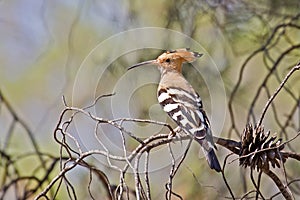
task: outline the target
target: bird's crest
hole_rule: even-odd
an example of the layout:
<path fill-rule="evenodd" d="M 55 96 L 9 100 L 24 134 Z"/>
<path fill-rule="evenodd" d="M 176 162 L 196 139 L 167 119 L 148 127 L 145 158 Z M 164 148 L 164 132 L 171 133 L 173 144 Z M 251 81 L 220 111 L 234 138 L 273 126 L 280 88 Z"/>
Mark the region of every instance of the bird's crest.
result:
<path fill-rule="evenodd" d="M 195 60 L 203 55 L 204 54 L 197 53 L 199 52 L 194 52 L 190 51 L 190 48 L 182 48 L 180 49 L 172 50 L 168 50 L 163 54 L 160 56 L 172 57 L 170 58 L 177 59 L 181 59 L 183 63 L 184 62 L 191 62 L 195 61 Z"/>
<path fill-rule="evenodd" d="M 189 48 L 182 48 L 184 49 L 170 50 L 169 50 L 162 54 L 156 59 L 156 63 L 161 67 L 165 69 L 175 69 L 180 72 L 181 72 L 182 64 L 187 62 L 189 63 L 194 61 L 198 58 L 202 56 L 203 55 L 196 52 L 192 52 Z"/>

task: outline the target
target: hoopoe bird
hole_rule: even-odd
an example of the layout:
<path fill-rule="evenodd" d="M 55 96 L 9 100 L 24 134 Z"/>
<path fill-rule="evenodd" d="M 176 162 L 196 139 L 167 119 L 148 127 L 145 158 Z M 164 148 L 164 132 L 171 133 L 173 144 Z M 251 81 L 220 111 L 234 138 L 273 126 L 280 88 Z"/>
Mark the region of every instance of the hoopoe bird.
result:
<path fill-rule="evenodd" d="M 203 55 L 196 52 L 192 52 L 187 48 L 185 49 L 179 49 L 165 52 L 156 59 L 143 62 L 134 65 L 128 68 L 128 70 L 141 66 L 150 64 L 157 65 L 161 73 L 161 77 L 158 88 L 157 95 L 159 104 L 161 105 L 163 109 L 185 133 L 192 136 L 201 146 L 210 168 L 220 172 L 221 168 L 218 160 L 214 151 L 215 146 L 213 140 L 212 132 L 208 118 L 203 108 L 202 101 L 200 97 L 186 79 L 182 76 L 182 64 L 187 62 L 189 63 L 194 61 Z"/>

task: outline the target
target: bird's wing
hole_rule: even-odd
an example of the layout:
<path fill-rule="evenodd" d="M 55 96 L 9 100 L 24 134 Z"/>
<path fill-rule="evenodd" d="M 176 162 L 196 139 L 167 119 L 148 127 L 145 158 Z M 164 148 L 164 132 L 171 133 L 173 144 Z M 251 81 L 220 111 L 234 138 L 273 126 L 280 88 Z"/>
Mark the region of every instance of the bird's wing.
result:
<path fill-rule="evenodd" d="M 192 135 L 195 140 L 201 144 L 205 157 L 210 167 L 220 173 L 221 169 L 219 162 L 213 149 L 216 148 L 214 144 L 209 122 L 205 112 L 203 109 L 202 102 L 198 94 L 189 92 L 181 89 L 173 87 L 174 88 L 160 88 L 158 91 L 158 100 L 161 105 L 163 109 L 178 125 L 183 130 L 188 134 Z"/>
<path fill-rule="evenodd" d="M 201 99 L 197 93 L 191 93 L 187 91 L 183 90 L 179 88 L 171 87 L 173 88 L 160 88 L 158 92 L 158 100 L 164 111 L 167 112 L 170 117 L 188 134 L 190 134 L 198 140 L 202 140 L 208 136 L 207 140 L 208 139 L 212 138 L 211 134 L 209 121 L 203 108 Z"/>

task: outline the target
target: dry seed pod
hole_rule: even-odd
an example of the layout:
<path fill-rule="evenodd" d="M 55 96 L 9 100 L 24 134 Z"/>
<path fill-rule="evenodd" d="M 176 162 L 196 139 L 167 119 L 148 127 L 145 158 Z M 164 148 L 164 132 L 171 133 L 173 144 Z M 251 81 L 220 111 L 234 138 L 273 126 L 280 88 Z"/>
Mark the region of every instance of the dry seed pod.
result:
<path fill-rule="evenodd" d="M 281 156 L 281 150 L 283 150 L 284 146 L 281 142 L 281 139 L 277 139 L 276 135 L 270 136 L 270 130 L 265 134 L 263 126 L 254 127 L 249 123 L 244 130 L 241 143 L 242 143 L 240 154 L 240 158 L 239 160 L 241 165 L 245 167 L 250 167 L 253 169 L 257 169 L 258 172 L 261 169 L 269 169 L 269 162 L 273 168 L 280 167 L 280 161 L 284 162 L 287 160 Z"/>

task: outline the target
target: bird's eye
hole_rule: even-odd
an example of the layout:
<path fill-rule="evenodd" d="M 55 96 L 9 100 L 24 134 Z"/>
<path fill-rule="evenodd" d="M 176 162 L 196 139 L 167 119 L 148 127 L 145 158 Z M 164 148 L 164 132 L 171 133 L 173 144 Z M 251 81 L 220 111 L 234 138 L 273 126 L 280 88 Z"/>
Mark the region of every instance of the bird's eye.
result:
<path fill-rule="evenodd" d="M 169 58 L 165 60 L 167 63 L 170 63 L 170 59 Z"/>

